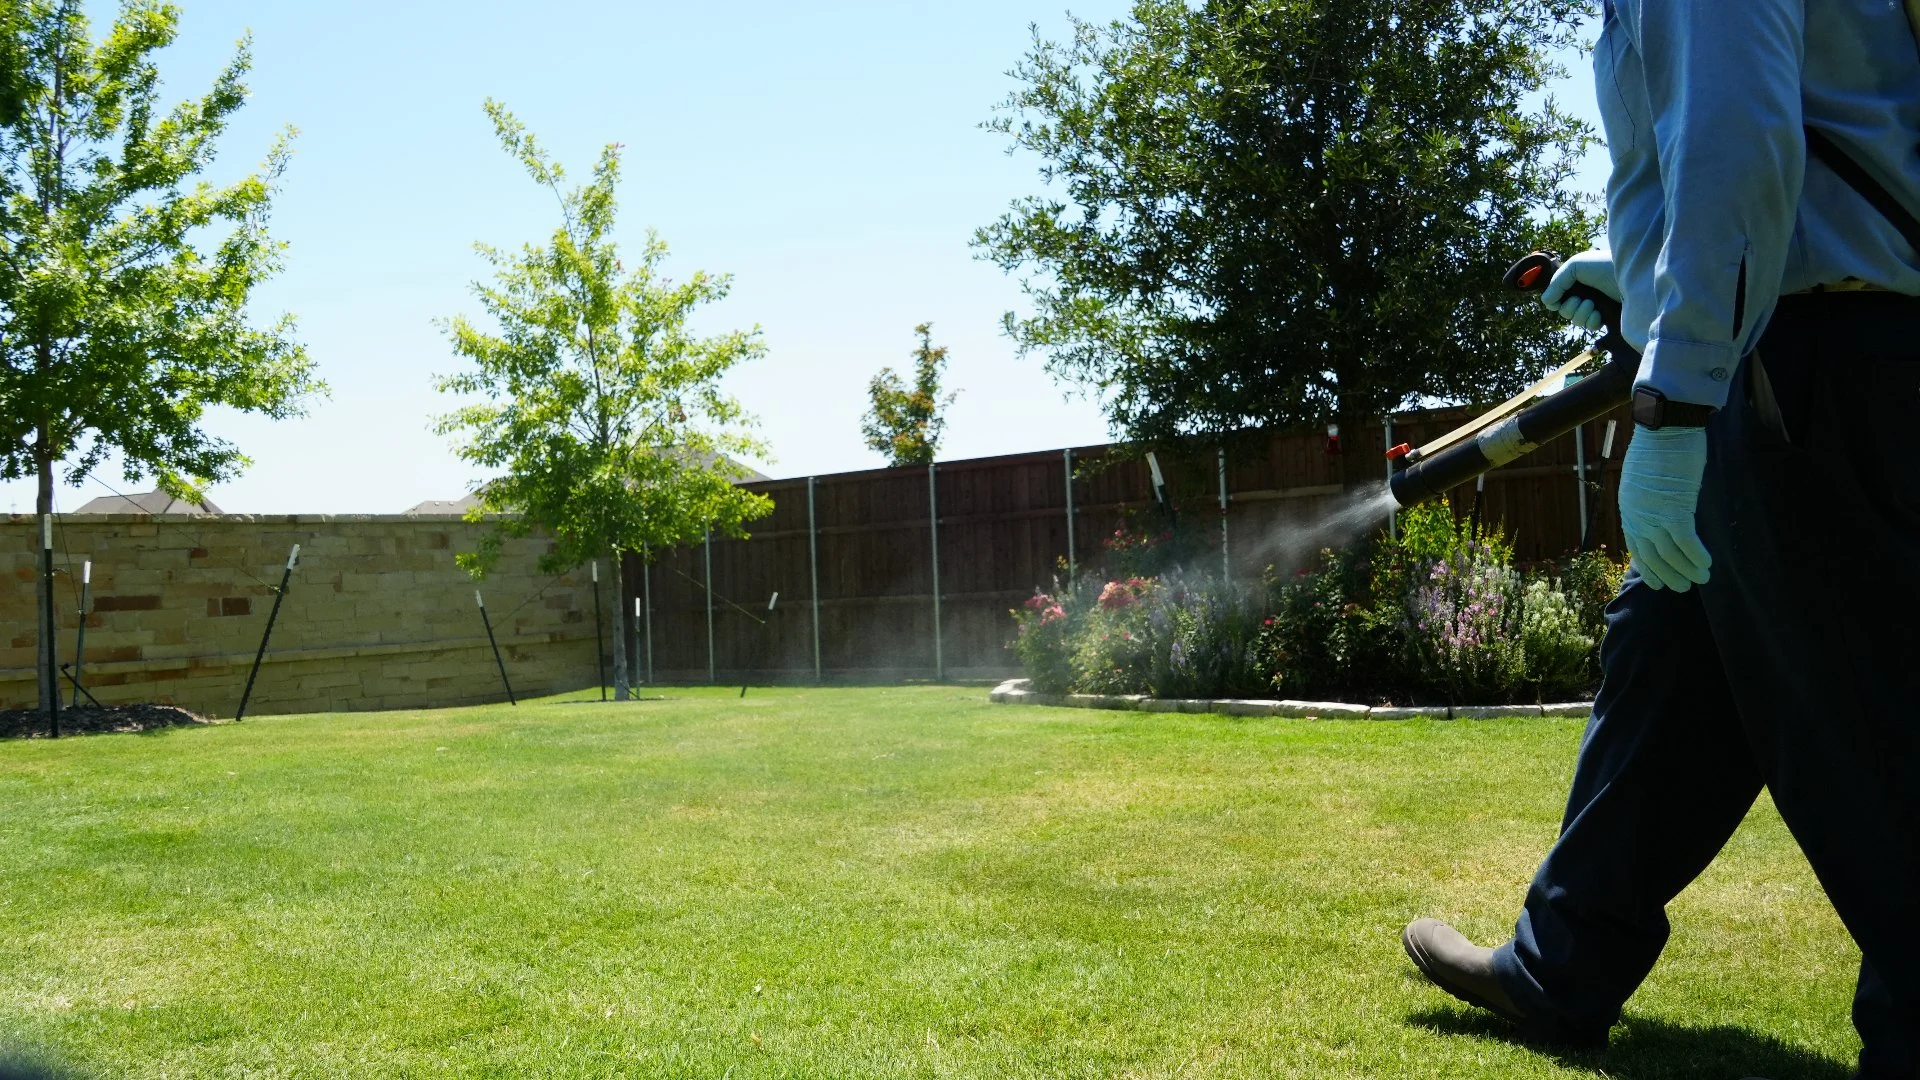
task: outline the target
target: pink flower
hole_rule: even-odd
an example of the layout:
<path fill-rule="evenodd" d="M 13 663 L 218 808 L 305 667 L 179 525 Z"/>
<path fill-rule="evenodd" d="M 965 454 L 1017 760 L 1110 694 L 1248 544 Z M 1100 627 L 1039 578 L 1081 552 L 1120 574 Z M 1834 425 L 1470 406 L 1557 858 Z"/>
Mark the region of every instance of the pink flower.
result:
<path fill-rule="evenodd" d="M 1054 599 L 1044 593 L 1036 592 L 1036 594 L 1025 602 L 1025 606 L 1031 611 L 1043 611 L 1049 606 L 1054 604 Z"/>
<path fill-rule="evenodd" d="M 1040 622 L 1046 624 L 1065 619 L 1066 615 L 1062 606 L 1056 604 L 1041 611 Z"/>
<path fill-rule="evenodd" d="M 1133 604 L 1137 598 L 1137 591 L 1126 584 L 1118 582 L 1109 582 L 1104 588 L 1097 601 L 1102 608 L 1109 610 L 1121 610 Z"/>

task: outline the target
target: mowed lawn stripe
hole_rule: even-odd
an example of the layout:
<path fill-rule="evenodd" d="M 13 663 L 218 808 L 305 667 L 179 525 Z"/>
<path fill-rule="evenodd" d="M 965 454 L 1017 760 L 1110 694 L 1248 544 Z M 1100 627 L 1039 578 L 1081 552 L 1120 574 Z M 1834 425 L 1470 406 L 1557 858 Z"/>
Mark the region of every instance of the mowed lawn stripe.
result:
<path fill-rule="evenodd" d="M 1674 906 L 1675 939 L 1606 1055 L 1556 1056 L 1521 1046 L 1411 976 L 1396 939 L 1406 920 L 1437 914 L 1490 943 L 1505 935 L 1534 866 L 1554 836 L 1582 727 L 1576 721 L 1333 723 L 990 707 L 977 688 L 665 691 L 666 700 L 616 705 L 574 700 L 429 712 L 281 717 L 159 734 L 0 744 L 0 916 L 0 1027 L 7 1044 L 100 1076 L 1232 1077 L 1845 1076 L 1857 1046 L 1846 1017 L 1857 956 L 1773 809 L 1764 799 L 1712 871 Z"/>

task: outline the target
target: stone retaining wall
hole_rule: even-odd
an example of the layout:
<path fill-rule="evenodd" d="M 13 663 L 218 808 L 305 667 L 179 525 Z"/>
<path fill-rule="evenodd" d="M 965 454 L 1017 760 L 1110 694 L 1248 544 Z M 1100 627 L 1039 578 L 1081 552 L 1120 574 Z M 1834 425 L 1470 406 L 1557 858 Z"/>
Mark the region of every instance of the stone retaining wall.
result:
<path fill-rule="evenodd" d="M 249 714 L 445 706 L 506 699 L 474 598 L 475 582 L 454 564 L 455 552 L 473 549 L 484 526 L 453 518 L 386 516 L 282 516 L 152 517 L 141 515 L 90 515 L 59 518 L 54 537 L 60 660 L 73 660 L 82 562 L 92 560 L 92 604 L 87 622 L 84 683 L 105 705 L 160 701 L 218 717 L 234 714 L 290 549 L 300 543 L 301 554 L 248 709 Z M 593 585 L 587 572 L 551 579 L 535 569 L 545 540 L 510 540 L 499 568 L 481 584 L 516 695 L 531 696 L 595 685 Z M 34 611 L 40 540 L 37 518 L 9 514 L 0 527 L 0 708 L 34 705 L 37 621 Z"/>
<path fill-rule="evenodd" d="M 997 704 L 1028 705 L 1126 711 L 1205 713 L 1239 716 L 1266 716 L 1311 719 L 1349 719 L 1404 720 L 1427 718 L 1458 720 L 1522 718 L 1585 718 L 1591 716 L 1592 703 L 1498 706 L 1372 707 L 1345 703 L 1258 699 L 1158 699 L 1142 696 L 1045 694 L 1032 691 L 1030 679 L 1005 681 L 991 693 L 990 700 Z"/>

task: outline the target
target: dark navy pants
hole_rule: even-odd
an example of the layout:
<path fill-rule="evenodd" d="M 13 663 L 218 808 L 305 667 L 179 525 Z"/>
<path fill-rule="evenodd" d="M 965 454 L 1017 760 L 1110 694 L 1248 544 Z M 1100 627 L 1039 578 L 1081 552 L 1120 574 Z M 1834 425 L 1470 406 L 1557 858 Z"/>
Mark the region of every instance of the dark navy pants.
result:
<path fill-rule="evenodd" d="M 1698 524 L 1714 560 L 1711 583 L 1687 594 L 1653 591 L 1633 578 L 1609 610 L 1601 689 L 1581 753 L 1561 837 L 1534 879 L 1513 941 L 1496 952 L 1496 971 L 1516 1003 L 1573 1039 L 1601 1037 L 1654 964 L 1670 932 L 1664 906 L 1713 860 L 1765 785 L 1865 958 L 1853 1014 L 1864 1041 L 1862 1080 L 1920 1077 L 1920 708 L 1920 463 L 1911 449 L 1920 408 L 1920 301 L 1883 293 L 1786 297 L 1751 361 L 1742 365 L 1727 407 L 1713 418 Z"/>

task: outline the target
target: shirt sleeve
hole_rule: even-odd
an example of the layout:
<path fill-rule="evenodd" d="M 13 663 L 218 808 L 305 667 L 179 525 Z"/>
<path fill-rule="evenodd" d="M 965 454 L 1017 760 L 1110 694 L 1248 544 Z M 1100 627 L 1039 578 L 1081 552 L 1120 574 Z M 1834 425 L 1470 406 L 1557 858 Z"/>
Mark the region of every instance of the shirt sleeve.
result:
<path fill-rule="evenodd" d="M 1741 0 L 1709 4 L 1700 0 L 1629 0 L 1620 6 L 1643 63 L 1664 199 L 1661 247 L 1655 266 L 1653 315 L 1637 383 L 1661 391 L 1669 400 L 1722 407 L 1727 399 L 1730 380 L 1777 300 L 1806 169 L 1801 99 L 1805 0 Z"/>

